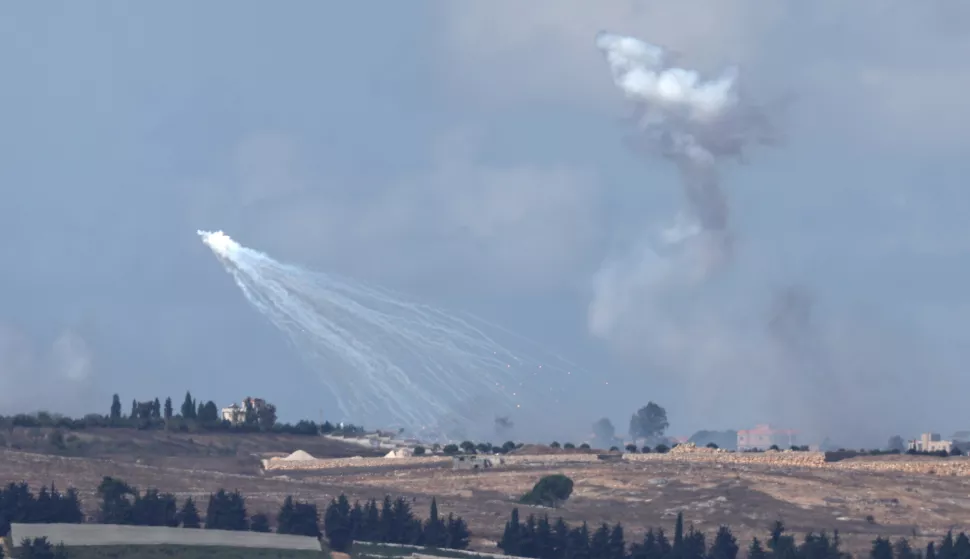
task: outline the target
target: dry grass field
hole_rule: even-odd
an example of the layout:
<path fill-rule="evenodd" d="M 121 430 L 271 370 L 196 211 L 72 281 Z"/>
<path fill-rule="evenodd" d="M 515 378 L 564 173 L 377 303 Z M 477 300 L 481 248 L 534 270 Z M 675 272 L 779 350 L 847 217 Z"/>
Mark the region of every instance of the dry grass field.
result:
<path fill-rule="evenodd" d="M 218 488 L 238 489 L 246 495 L 249 511 L 274 514 L 286 494 L 317 502 L 323 507 L 333 497 L 345 492 L 353 501 L 399 494 L 412 499 L 417 514 L 425 515 L 432 496 L 436 496 L 442 513 L 454 512 L 466 519 L 475 537 L 474 548 L 491 552 L 512 507 L 518 506 L 521 512 L 562 516 L 569 522 L 622 522 L 631 541 L 652 525 L 671 530 L 677 513 L 707 533 L 728 523 L 745 545 L 754 536 L 763 537 L 774 520 L 782 519 L 793 533 L 839 530 L 847 550 L 863 554 L 876 536 L 908 537 L 918 544 L 941 536 L 947 529 L 970 530 L 970 476 L 928 473 L 866 471 L 866 461 L 934 461 L 941 466 L 961 467 L 967 458 L 916 458 L 903 456 L 853 459 L 824 467 L 795 467 L 766 464 L 733 464 L 683 458 L 592 463 L 517 465 L 480 472 L 454 471 L 448 465 L 347 468 L 313 472 L 260 472 L 239 455 L 143 456 L 67 457 L 8 450 L 0 450 L 0 482 L 25 480 L 33 484 L 55 482 L 59 487 L 74 486 L 80 490 L 89 514 L 97 509 L 93 492 L 103 475 L 117 476 L 141 488 L 156 487 L 183 497 L 191 495 L 202 500 Z M 516 505 L 515 499 L 529 489 L 542 475 L 563 472 L 575 481 L 574 494 L 561 509 L 551 510 Z M 274 446 L 283 451 L 302 449 L 321 457 L 359 454 L 364 449 L 320 439 L 315 454 L 313 441 L 299 437 L 262 443 L 246 441 L 239 445 Z M 194 436 L 195 444 L 202 444 L 203 437 Z"/>

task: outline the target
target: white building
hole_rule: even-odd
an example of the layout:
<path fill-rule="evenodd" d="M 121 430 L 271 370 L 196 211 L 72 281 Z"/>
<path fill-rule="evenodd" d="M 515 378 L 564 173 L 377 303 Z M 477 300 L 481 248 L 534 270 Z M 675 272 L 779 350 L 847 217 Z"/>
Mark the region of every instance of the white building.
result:
<path fill-rule="evenodd" d="M 229 406 L 221 409 L 222 420 L 227 421 L 233 425 L 237 425 L 242 424 L 245 420 L 245 411 L 242 407 L 235 403 L 233 403 Z"/>
<path fill-rule="evenodd" d="M 909 441 L 909 449 L 918 452 L 935 452 L 944 451 L 948 453 L 952 451 L 953 445 L 952 441 L 941 440 L 941 435 L 936 433 L 923 433 L 919 439 Z"/>

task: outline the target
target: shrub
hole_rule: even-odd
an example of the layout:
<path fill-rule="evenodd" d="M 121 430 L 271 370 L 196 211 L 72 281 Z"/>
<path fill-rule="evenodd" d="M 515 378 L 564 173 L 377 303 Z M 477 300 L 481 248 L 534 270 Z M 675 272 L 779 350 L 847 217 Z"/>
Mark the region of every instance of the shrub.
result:
<path fill-rule="evenodd" d="M 413 451 L 413 455 L 416 456 L 421 456 L 425 455 L 426 451 L 425 447 L 419 445 L 414 447 Z"/>
<path fill-rule="evenodd" d="M 562 474 L 554 474 L 543 476 L 535 485 L 532 490 L 524 495 L 521 499 L 522 504 L 529 504 L 555 507 L 569 498 L 573 490 L 573 481 L 568 477 Z"/>
<path fill-rule="evenodd" d="M 670 449 L 670 448 L 663 444 L 659 444 L 655 447 L 654 451 L 657 453 L 662 453 L 660 454 L 667 453 Z"/>

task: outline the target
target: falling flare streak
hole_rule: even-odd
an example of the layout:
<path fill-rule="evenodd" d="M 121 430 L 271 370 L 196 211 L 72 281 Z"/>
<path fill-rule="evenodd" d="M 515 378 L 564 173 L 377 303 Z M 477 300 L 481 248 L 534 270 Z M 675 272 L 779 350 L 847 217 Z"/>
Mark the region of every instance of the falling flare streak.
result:
<path fill-rule="evenodd" d="M 522 398 L 518 392 L 507 392 L 506 386 L 523 385 L 520 378 L 526 365 L 537 376 L 540 369 L 566 372 L 566 368 L 549 367 L 516 355 L 485 332 L 484 328 L 507 334 L 513 333 L 471 316 L 463 318 L 432 306 L 410 302 L 387 290 L 277 262 L 264 253 L 241 246 L 223 232 L 198 232 L 204 243 L 212 249 L 250 303 L 280 329 L 312 367 L 316 368 L 335 398 L 346 419 L 359 422 L 390 421 L 415 430 L 438 423 L 442 418 L 471 420 L 470 401 L 483 399 L 500 408 L 512 408 L 512 398 Z M 576 365 L 552 356 L 572 370 Z"/>

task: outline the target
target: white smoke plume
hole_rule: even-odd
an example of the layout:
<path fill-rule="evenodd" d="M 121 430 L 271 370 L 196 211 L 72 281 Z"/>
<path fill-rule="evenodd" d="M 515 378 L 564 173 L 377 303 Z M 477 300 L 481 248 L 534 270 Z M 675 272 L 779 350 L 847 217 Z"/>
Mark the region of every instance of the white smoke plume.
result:
<path fill-rule="evenodd" d="M 697 234 L 706 237 L 700 244 L 708 261 L 708 272 L 712 272 L 728 260 L 731 248 L 728 202 L 719 184 L 718 165 L 725 158 L 744 158 L 744 148 L 753 143 L 775 144 L 781 139 L 769 123 L 766 111 L 747 102 L 740 93 L 738 68 L 731 65 L 714 78 L 706 78 L 696 71 L 673 66 L 676 57 L 666 49 L 632 37 L 600 32 L 594 42 L 606 57 L 615 86 L 635 105 L 638 133 L 634 140 L 636 148 L 674 161 L 681 174 L 684 193 L 698 226 Z"/>
<path fill-rule="evenodd" d="M 361 424 L 402 427 L 430 438 L 479 430 L 479 436 L 490 436 L 489 417 L 496 413 L 534 425 L 544 419 L 534 414 L 541 403 L 557 402 L 566 381 L 581 371 L 560 357 L 523 346 L 534 344 L 506 330 L 470 315 L 456 313 L 417 302 L 378 287 L 276 261 L 264 253 L 240 245 L 223 232 L 198 232 L 203 241 L 216 255 L 251 304 L 285 335 L 334 397 L 346 420 Z"/>

